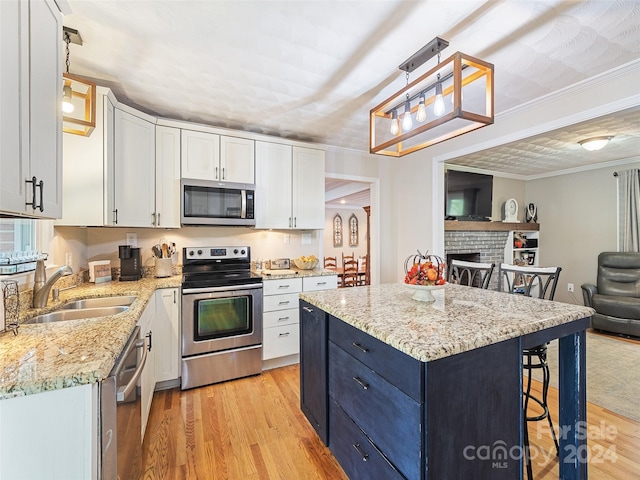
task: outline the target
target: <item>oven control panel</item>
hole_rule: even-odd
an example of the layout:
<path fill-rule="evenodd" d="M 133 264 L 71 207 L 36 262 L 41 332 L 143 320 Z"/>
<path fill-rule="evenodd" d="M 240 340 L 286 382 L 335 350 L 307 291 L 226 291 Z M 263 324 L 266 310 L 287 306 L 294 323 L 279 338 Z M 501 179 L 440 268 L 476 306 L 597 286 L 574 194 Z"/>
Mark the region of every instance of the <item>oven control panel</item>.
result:
<path fill-rule="evenodd" d="M 250 248 L 246 246 L 233 246 L 229 247 L 192 247 L 184 248 L 184 259 L 187 260 L 191 259 L 196 260 L 210 260 L 233 259 L 250 259 Z"/>

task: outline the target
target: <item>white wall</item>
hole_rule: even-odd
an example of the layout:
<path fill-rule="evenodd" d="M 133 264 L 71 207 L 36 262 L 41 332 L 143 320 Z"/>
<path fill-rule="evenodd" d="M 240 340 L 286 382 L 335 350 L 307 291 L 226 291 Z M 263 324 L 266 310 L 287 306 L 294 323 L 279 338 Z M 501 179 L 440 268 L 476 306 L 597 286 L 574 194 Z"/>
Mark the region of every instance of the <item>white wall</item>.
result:
<path fill-rule="evenodd" d="M 527 201 L 537 204 L 540 227 L 539 256 L 541 266 L 561 266 L 562 270 L 555 299 L 568 303 L 583 304 L 581 288 L 582 283 L 596 283 L 597 257 L 602 251 L 617 251 L 616 223 L 617 219 L 617 181 L 613 175 L 614 171 L 640 168 L 640 158 L 630 163 L 577 173 L 546 178 L 527 182 L 526 189 Z M 573 283 L 575 290 L 572 294 L 567 291 L 567 283 Z"/>

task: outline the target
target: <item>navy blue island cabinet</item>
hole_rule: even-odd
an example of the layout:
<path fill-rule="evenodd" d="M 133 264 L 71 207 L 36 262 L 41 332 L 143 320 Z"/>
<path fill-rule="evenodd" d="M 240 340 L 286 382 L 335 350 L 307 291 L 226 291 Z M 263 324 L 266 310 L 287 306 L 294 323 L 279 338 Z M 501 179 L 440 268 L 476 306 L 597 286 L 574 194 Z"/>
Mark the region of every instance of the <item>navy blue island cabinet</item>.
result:
<path fill-rule="evenodd" d="M 438 304 L 429 306 L 410 299 L 405 313 L 410 316 L 402 325 L 390 315 L 403 315 L 402 302 L 397 302 L 377 321 L 370 305 L 386 305 L 378 286 L 359 289 L 361 297 L 369 297 L 369 303 L 363 300 L 357 313 L 343 306 L 347 303 L 340 291 L 303 294 L 300 301 L 300 387 L 301 409 L 322 440 L 330 449 L 350 479 L 414 479 L 419 480 L 463 479 L 511 480 L 523 477 L 522 349 L 560 338 L 560 412 L 561 438 L 560 479 L 587 479 L 586 465 L 576 454 L 586 442 L 579 427 L 586 419 L 585 374 L 585 330 L 589 325 L 588 311 L 581 307 L 572 314 L 575 319 L 510 337 L 458 352 L 424 314 L 430 308 L 436 311 Z M 469 293 L 448 288 L 440 312 L 432 312 L 442 322 L 442 314 L 458 295 Z M 511 295 L 498 294 L 506 298 L 492 297 L 492 302 L 511 301 Z M 439 352 L 433 360 L 422 359 L 427 351 Z M 425 350 L 416 349 L 413 342 L 423 339 Z M 453 307 L 445 313 L 448 318 L 453 312 Z M 479 344 L 477 335 L 469 340 Z M 372 302 L 372 292 L 380 302 Z M 501 324 L 500 331 L 505 331 L 507 325 Z"/>

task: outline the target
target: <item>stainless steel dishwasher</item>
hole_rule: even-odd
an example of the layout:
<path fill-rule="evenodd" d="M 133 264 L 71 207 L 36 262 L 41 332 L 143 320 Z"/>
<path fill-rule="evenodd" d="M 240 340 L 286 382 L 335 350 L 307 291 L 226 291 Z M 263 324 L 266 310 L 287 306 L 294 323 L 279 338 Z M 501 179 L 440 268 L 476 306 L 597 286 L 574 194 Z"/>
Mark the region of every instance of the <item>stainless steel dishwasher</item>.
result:
<path fill-rule="evenodd" d="M 146 339 L 138 339 L 140 328 L 136 327 L 133 332 L 110 374 L 101 384 L 101 464 L 102 480 L 115 480 L 138 479 L 142 471 L 141 408 L 141 400 L 138 383 L 139 378 L 144 368 L 147 356 Z"/>

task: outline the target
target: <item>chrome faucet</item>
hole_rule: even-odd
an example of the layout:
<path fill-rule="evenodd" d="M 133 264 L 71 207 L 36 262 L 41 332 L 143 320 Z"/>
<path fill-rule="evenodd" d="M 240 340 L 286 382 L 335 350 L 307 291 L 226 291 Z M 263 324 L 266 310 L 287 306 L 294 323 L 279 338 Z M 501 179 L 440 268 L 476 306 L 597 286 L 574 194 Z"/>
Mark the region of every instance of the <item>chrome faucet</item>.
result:
<path fill-rule="evenodd" d="M 46 276 L 44 260 L 38 260 L 34 276 L 33 299 L 33 308 L 41 308 L 46 307 L 50 291 L 53 285 L 60 277 L 72 274 L 73 272 L 71 268 L 67 265 L 61 267 L 53 273 L 47 281 Z"/>

